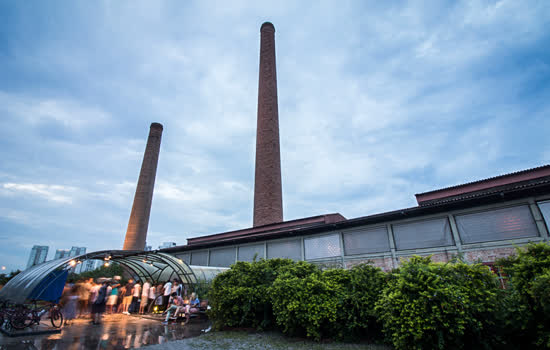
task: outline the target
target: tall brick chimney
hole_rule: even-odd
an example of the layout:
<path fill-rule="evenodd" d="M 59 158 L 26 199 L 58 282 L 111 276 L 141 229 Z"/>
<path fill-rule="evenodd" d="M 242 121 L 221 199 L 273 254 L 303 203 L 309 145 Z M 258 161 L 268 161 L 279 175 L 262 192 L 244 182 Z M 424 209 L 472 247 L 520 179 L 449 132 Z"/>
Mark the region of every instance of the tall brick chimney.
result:
<path fill-rule="evenodd" d="M 280 155 L 277 88 L 274 28 L 273 24 L 265 21 L 260 28 L 261 36 L 258 101 L 256 148 L 254 204 L 253 226 L 260 226 L 284 221 L 283 220 Z"/>
<path fill-rule="evenodd" d="M 123 250 L 145 250 L 147 232 L 156 173 L 159 155 L 163 126 L 159 123 L 151 123 L 150 130 L 141 169 L 127 230 L 123 247 Z"/>

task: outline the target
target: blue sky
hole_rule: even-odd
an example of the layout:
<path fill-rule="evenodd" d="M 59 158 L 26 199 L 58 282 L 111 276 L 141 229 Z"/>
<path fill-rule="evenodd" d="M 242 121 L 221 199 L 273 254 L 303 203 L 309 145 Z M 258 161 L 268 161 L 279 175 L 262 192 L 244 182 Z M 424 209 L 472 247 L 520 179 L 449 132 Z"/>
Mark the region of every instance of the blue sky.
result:
<path fill-rule="evenodd" d="M 85 245 L 89 251 L 122 247 L 150 122 L 161 122 L 164 128 L 147 242 L 155 247 L 165 240 L 184 244 L 187 237 L 251 227 L 260 24 L 268 20 L 275 24 L 282 161 L 284 214 L 286 220 L 334 212 L 352 218 L 416 205 L 413 194 L 550 163 L 550 30 L 550 1 L 387 2 L 373 1 L 270 2 L 252 1 L 1 1 L 0 14 L 0 263 L 9 270 L 24 267 L 33 244 L 49 245 L 51 258 L 55 250 Z"/>

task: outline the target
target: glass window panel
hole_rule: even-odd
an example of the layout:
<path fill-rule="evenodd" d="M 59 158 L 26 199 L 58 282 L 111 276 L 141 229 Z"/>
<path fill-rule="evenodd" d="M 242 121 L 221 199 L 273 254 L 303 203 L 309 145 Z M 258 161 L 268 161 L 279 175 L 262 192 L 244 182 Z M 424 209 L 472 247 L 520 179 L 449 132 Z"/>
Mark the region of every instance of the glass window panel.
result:
<path fill-rule="evenodd" d="M 191 254 L 189 253 L 182 253 L 184 254 L 180 254 L 176 255 L 177 257 L 178 258 L 185 262 L 186 264 L 190 264 L 191 256 Z"/>
<path fill-rule="evenodd" d="M 254 257 L 257 253 L 257 260 L 261 259 L 259 258 L 264 258 L 264 244 L 255 244 L 257 245 L 252 245 L 242 246 L 238 248 L 238 260 L 241 261 L 247 261 L 252 262 L 254 258 Z"/>
<path fill-rule="evenodd" d="M 345 254 L 348 255 L 364 254 L 369 253 L 385 252 L 390 251 L 390 246 L 386 226 L 364 230 L 345 232 L 343 237 L 344 241 Z"/>
<path fill-rule="evenodd" d="M 308 238 L 304 239 L 305 251 L 305 259 L 315 259 L 333 257 L 341 255 L 340 239 L 338 234 L 330 235 L 319 237 Z"/>
<path fill-rule="evenodd" d="M 456 220 L 461 240 L 464 244 L 501 240 L 538 236 L 538 232 L 534 221 L 528 206 L 520 206 L 470 214 L 456 216 Z"/>
<path fill-rule="evenodd" d="M 449 223 L 446 217 L 440 219 L 436 219 L 393 225 L 393 231 L 397 250 L 415 249 L 446 246 L 453 245 L 453 241 Z"/>
<path fill-rule="evenodd" d="M 550 201 L 546 201 L 544 202 L 539 202 L 538 205 L 541 212 L 546 223 L 546 226 L 549 231 L 550 229 Z"/>
<path fill-rule="evenodd" d="M 289 258 L 295 260 L 301 260 L 301 244 L 300 240 L 291 240 L 293 241 L 288 241 L 267 243 L 267 256 L 269 259 L 274 258 Z"/>
<path fill-rule="evenodd" d="M 228 267 L 235 262 L 235 248 L 226 248 L 222 249 L 210 250 L 210 257 L 209 266 L 220 267 Z"/>
<path fill-rule="evenodd" d="M 197 252 L 192 252 L 191 255 L 191 265 L 203 266 L 207 266 L 208 255 L 208 251 L 201 251 Z"/>

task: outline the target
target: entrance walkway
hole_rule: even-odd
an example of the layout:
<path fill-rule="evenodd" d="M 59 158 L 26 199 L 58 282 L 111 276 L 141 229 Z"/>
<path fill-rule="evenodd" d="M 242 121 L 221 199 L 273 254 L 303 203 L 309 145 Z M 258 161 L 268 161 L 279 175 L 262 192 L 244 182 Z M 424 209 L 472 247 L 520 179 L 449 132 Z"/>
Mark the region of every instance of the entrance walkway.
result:
<path fill-rule="evenodd" d="M 0 350 L 53 350 L 110 349 L 115 350 L 133 348 L 139 348 L 146 345 L 163 343 L 197 336 L 203 333 L 203 330 L 208 329 L 210 324 L 208 320 L 200 320 L 196 319 L 184 326 L 180 324 L 172 324 L 165 326 L 154 320 L 118 314 L 113 315 L 105 315 L 101 325 L 92 325 L 89 319 L 75 319 L 72 324 L 63 328 L 61 334 L 14 337 L 0 336 Z"/>

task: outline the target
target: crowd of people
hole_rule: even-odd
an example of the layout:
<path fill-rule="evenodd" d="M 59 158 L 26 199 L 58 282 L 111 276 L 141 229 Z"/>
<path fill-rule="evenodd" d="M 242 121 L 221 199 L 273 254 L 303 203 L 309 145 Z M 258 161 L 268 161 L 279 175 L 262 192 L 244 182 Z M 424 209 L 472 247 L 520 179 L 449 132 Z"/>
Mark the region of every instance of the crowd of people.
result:
<path fill-rule="evenodd" d="M 128 315 L 132 313 L 141 314 L 152 312 L 162 312 L 166 313 L 165 324 L 171 319 L 182 315 L 188 321 L 191 314 L 198 312 L 200 301 L 194 292 L 187 298 L 187 288 L 177 279 L 161 284 L 153 285 L 147 281 L 141 283 L 130 280 L 125 284 L 120 283 L 120 280 L 103 278 L 95 281 L 91 278 L 72 284 L 67 283 L 60 301 L 63 308 L 63 313 L 66 324 L 70 324 L 75 318 L 91 318 L 92 324 L 99 324 L 104 313 L 110 314 L 119 313 Z"/>

